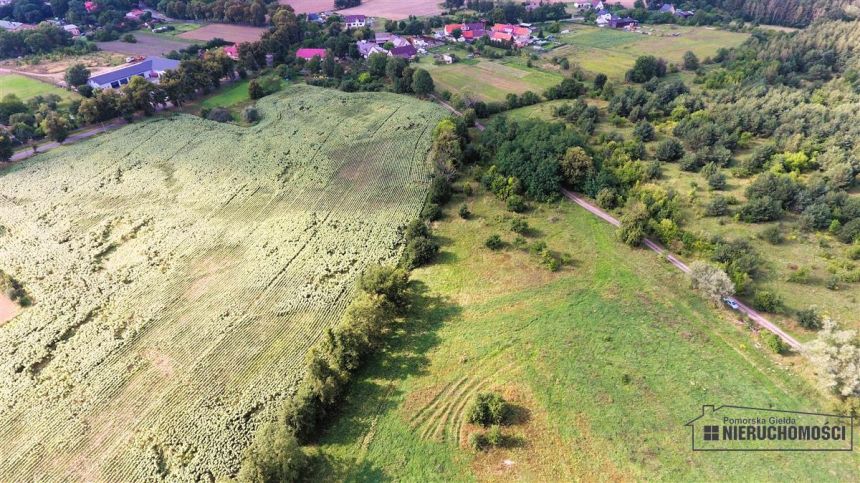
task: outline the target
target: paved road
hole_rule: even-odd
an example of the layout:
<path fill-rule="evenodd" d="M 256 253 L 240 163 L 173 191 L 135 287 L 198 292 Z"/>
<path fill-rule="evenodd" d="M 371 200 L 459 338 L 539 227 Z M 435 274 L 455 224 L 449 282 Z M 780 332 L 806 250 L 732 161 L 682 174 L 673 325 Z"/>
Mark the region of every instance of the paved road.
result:
<path fill-rule="evenodd" d="M 770 331 L 778 336 L 795 350 L 801 350 L 802 344 L 768 320 L 755 310 L 736 298 L 730 296 L 730 300 L 734 301 L 738 304 L 740 312 L 748 316 L 761 327 Z M 567 198 L 588 211 L 616 227 L 620 226 L 620 221 L 575 193 L 563 189 L 562 192 Z M 668 251 L 658 243 L 646 238 L 643 243 L 649 248 L 655 252 L 666 257 L 666 259 L 682 272 L 686 273 L 690 273 L 690 268 L 675 255 Z"/>
<path fill-rule="evenodd" d="M 92 128 L 82 130 L 70 135 L 63 143 L 51 142 L 42 144 L 37 147 L 37 152 L 42 153 L 60 146 L 61 144 L 66 145 L 121 127 L 126 124 L 124 120 L 115 120 Z M 27 147 L 14 153 L 9 162 L 20 161 L 35 155 L 31 147 Z"/>

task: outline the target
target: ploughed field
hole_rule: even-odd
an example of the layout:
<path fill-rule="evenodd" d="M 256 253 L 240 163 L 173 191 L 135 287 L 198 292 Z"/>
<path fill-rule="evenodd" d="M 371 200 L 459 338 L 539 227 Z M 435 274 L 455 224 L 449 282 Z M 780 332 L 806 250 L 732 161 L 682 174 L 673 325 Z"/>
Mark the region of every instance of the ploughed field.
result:
<path fill-rule="evenodd" d="M 432 170 L 426 159 L 433 126 L 445 113 L 436 105 L 390 94 L 349 94 L 297 85 L 257 103 L 264 120 L 248 129 L 183 115 L 137 123 L 102 137 L 44 154 L 0 172 L 0 269 L 19 280 L 34 302 L 0 329 L 0 481 L 46 480 L 137 481 L 156 479 L 208 479 L 234 473 L 255 426 L 286 398 L 303 373 L 306 350 L 334 324 L 349 301 L 355 278 L 368 264 L 394 262 L 400 251 L 400 229 L 420 213 Z"/>

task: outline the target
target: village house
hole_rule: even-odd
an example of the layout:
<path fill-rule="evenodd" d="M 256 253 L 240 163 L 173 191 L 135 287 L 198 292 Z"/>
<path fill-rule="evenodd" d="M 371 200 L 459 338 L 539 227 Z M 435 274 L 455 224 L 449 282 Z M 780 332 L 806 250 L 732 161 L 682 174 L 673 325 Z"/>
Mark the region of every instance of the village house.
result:
<path fill-rule="evenodd" d="M 455 57 L 449 54 L 442 54 L 441 59 L 445 64 L 453 64 L 455 61 Z"/>
<path fill-rule="evenodd" d="M 141 21 L 141 17 L 146 13 L 144 10 L 136 8 L 137 9 L 133 9 L 125 14 L 125 18 L 132 20 L 139 21 Z"/>
<path fill-rule="evenodd" d="M 660 13 L 664 13 L 675 14 L 676 10 L 675 6 L 672 4 L 663 4 L 659 10 Z"/>
<path fill-rule="evenodd" d="M 403 58 L 409 60 L 413 59 L 418 55 L 417 49 L 411 45 L 407 45 L 402 47 L 396 47 L 390 50 L 388 54 L 391 57 L 396 57 Z"/>
<path fill-rule="evenodd" d="M 78 26 L 74 24 L 67 24 L 62 27 L 65 31 L 70 33 L 73 37 L 78 37 L 82 34 Z"/>
<path fill-rule="evenodd" d="M 296 58 L 300 58 L 309 61 L 315 57 L 324 58 L 326 55 L 326 49 L 316 48 L 299 48 L 296 53 Z"/>
<path fill-rule="evenodd" d="M 523 47 L 529 45 L 531 42 L 531 28 L 509 24 L 495 24 L 492 28 L 491 40 L 498 42 L 511 42 L 518 47 Z"/>
<path fill-rule="evenodd" d="M 388 51 L 381 47 L 375 42 L 361 40 L 356 43 L 359 52 L 362 57 L 366 59 L 371 55 L 375 53 L 388 54 Z"/>
<path fill-rule="evenodd" d="M 638 21 L 628 16 L 628 17 L 621 18 L 613 16 L 609 23 L 609 28 L 622 29 L 626 29 L 630 30 L 634 29 L 640 25 Z"/>
<path fill-rule="evenodd" d="M 455 40 L 470 42 L 478 39 L 488 34 L 485 24 L 482 22 L 477 22 L 475 23 L 451 24 L 446 24 L 444 28 L 445 36 L 448 38 L 454 38 L 453 33 L 459 29 L 461 33 L 460 38 Z"/>
<path fill-rule="evenodd" d="M 0 20 L 0 29 L 12 32 L 20 31 L 25 30 L 32 30 L 37 27 L 34 25 L 17 22 L 11 21 Z"/>
<path fill-rule="evenodd" d="M 223 46 L 223 51 L 226 56 L 235 61 L 239 59 L 238 46 L 236 45 Z"/>
<path fill-rule="evenodd" d="M 365 27 L 369 23 L 367 17 L 364 15 L 348 15 L 343 18 L 343 24 L 348 28 L 354 29 L 359 28 Z"/>
<path fill-rule="evenodd" d="M 179 61 L 153 56 L 126 66 L 106 72 L 91 76 L 88 80 L 88 84 L 93 88 L 102 89 L 114 88 L 115 89 L 127 84 L 135 76 L 141 77 L 152 83 L 158 83 L 161 76 L 164 72 L 178 68 L 180 63 Z"/>
<path fill-rule="evenodd" d="M 379 32 L 375 34 L 375 41 L 377 45 L 382 46 L 389 42 L 395 47 L 403 47 L 411 44 L 408 40 L 395 34 L 390 33 L 386 32 Z"/>
<path fill-rule="evenodd" d="M 609 11 L 605 10 L 600 10 L 597 14 L 596 23 L 599 27 L 603 27 L 607 26 L 610 22 L 613 16 Z"/>

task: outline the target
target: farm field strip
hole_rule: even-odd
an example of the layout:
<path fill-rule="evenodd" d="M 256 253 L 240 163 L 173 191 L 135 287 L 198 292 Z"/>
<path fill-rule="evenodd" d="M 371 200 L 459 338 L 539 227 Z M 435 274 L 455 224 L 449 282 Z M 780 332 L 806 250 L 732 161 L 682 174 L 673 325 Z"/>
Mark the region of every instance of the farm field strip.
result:
<path fill-rule="evenodd" d="M 419 212 L 427 189 L 429 126 L 444 114 L 437 106 L 385 95 L 346 95 L 303 86 L 258 103 L 265 118 L 259 125 L 245 129 L 182 116 L 129 126 L 118 134 L 38 157 L 1 175 L 28 180 L 32 188 L 0 187 L 0 223 L 8 228 L 12 243 L 0 249 L 0 262 L 32 287 L 37 303 L 0 330 L 4 358 L 0 371 L 8 378 L 0 393 L 0 447 L 14 448 L 0 464 L 0 479 L 32 474 L 71 479 L 147 479 L 159 477 L 161 467 L 178 479 L 235 472 L 242 448 L 249 440 L 250 431 L 276 400 L 284 399 L 304 368 L 304 352 L 338 317 L 349 301 L 353 279 L 367 263 L 392 261 L 398 252 L 398 229 Z M 73 175 L 83 182 L 65 184 L 40 209 L 26 193 Z M 37 281 L 12 251 L 28 243 L 28 257 L 36 255 L 46 281 Z M 50 270 L 66 274 L 68 288 L 57 298 L 46 285 L 55 283 Z M 83 151 L 99 153 L 98 159 L 87 158 Z M 37 247 L 53 256 L 39 258 Z M 83 233 L 74 232 L 80 220 Z M 64 313 L 62 307 L 81 307 Z"/>

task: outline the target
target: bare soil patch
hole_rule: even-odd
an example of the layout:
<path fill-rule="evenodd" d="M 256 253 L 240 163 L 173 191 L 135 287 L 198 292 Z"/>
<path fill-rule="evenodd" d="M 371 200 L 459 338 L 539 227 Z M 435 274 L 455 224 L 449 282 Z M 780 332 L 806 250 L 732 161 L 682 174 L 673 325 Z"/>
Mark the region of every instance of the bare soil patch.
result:
<path fill-rule="evenodd" d="M 279 0 L 279 4 L 292 6 L 296 13 L 314 13 L 333 10 L 334 8 L 334 0 Z"/>
<path fill-rule="evenodd" d="M 267 30 L 266 28 L 237 25 L 221 24 L 215 23 L 190 31 L 178 35 L 180 38 L 192 40 L 208 41 L 217 38 L 236 43 L 251 42 L 258 41 Z"/>
<path fill-rule="evenodd" d="M 355 14 L 362 14 L 368 16 L 396 20 L 402 20 L 407 18 L 411 15 L 420 16 L 431 16 L 440 14 L 441 10 L 439 7 L 440 1 L 436 0 L 364 0 L 360 6 L 342 10 L 338 12 L 348 15 Z"/>
<path fill-rule="evenodd" d="M 185 48 L 190 45 L 186 42 L 172 40 L 151 35 L 142 34 L 138 32 L 132 32 L 138 42 L 134 43 L 123 42 L 119 40 L 107 42 L 101 42 L 97 43 L 98 47 L 105 51 L 137 56 L 161 56 L 173 50 L 177 50 Z"/>
<path fill-rule="evenodd" d="M 0 326 L 1 326 L 16 316 L 20 311 L 20 307 L 16 304 L 4 293 L 0 293 Z"/>

